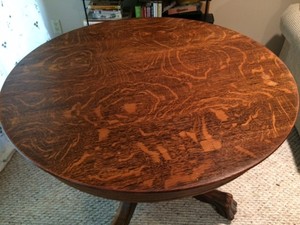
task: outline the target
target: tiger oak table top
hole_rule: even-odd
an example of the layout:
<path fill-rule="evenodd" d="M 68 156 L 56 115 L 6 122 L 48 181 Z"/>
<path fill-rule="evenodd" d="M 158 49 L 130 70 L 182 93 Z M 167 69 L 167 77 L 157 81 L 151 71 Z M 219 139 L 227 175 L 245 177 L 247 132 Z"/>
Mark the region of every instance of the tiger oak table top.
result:
<path fill-rule="evenodd" d="M 298 109 L 298 93 L 294 79 L 280 59 L 260 44 L 238 33 L 218 26 L 197 21 L 169 18 L 151 18 L 114 21 L 78 29 L 60 36 L 44 44 L 25 57 L 9 75 L 1 91 L 1 117 L 4 130 L 19 152 L 39 167 L 74 187 L 103 197 L 127 201 L 156 201 L 196 195 L 213 189 L 237 177 L 263 160 L 275 151 L 287 137 L 294 124 Z"/>

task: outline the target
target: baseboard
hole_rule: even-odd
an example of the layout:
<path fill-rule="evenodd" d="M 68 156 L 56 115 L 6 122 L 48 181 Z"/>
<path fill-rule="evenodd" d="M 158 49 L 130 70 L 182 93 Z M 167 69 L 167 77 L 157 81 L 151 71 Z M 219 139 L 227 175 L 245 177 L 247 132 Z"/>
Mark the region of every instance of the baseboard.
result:
<path fill-rule="evenodd" d="M 6 136 L 2 129 L 1 122 L 0 125 L 0 172 L 2 171 L 9 161 L 13 155 L 14 151 L 15 153 L 15 148 L 14 146 L 9 140 Z"/>

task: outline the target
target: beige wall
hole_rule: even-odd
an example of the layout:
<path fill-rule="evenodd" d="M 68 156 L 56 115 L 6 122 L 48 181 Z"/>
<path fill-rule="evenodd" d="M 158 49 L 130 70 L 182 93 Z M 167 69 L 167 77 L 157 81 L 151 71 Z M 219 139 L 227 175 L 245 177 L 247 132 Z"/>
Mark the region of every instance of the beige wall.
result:
<path fill-rule="evenodd" d="M 269 48 L 276 53 L 279 53 L 282 45 L 283 39 L 280 30 L 279 26 L 280 22 L 280 17 L 283 12 L 289 5 L 293 3 L 300 2 L 300 0 L 212 0 L 211 3 L 210 12 L 214 14 L 215 24 L 216 24 L 235 30 L 250 37 L 259 42 L 265 45 Z"/>

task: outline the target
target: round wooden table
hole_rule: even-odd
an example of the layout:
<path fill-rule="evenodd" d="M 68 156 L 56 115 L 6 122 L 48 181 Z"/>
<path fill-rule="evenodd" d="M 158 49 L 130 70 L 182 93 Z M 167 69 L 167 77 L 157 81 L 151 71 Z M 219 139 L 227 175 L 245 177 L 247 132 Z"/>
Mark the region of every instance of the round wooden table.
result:
<path fill-rule="evenodd" d="M 107 22 L 75 30 L 51 40 L 30 53 L 16 66 L 7 79 L 1 92 L 1 117 L 4 130 L 19 152 L 39 167 L 66 183 L 80 190 L 102 197 L 121 201 L 119 212 L 112 224 L 128 224 L 137 202 L 146 202 L 168 200 L 190 196 L 215 205 L 218 212 L 232 220 L 237 209 L 231 194 L 214 190 L 239 176 L 262 161 L 275 151 L 287 137 L 293 126 L 298 112 L 298 94 L 294 79 L 280 59 L 263 46 L 238 33 L 218 26 L 196 21 L 170 18 L 151 18 Z"/>

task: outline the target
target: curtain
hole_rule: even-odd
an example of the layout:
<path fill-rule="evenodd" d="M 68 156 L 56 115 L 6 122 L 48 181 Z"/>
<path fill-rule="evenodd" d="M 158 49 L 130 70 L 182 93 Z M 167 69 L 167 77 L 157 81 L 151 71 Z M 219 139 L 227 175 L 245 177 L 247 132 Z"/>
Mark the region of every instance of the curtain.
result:
<path fill-rule="evenodd" d="M 19 61 L 31 51 L 51 38 L 44 24 L 40 9 L 38 0 L 19 0 L 15 1 L 9 0 L 0 0 L 0 91 L 6 78 L 10 72 Z M 2 129 L 0 120 L 0 171 L 1 171 L 13 153 L 13 146 L 7 139 Z"/>

